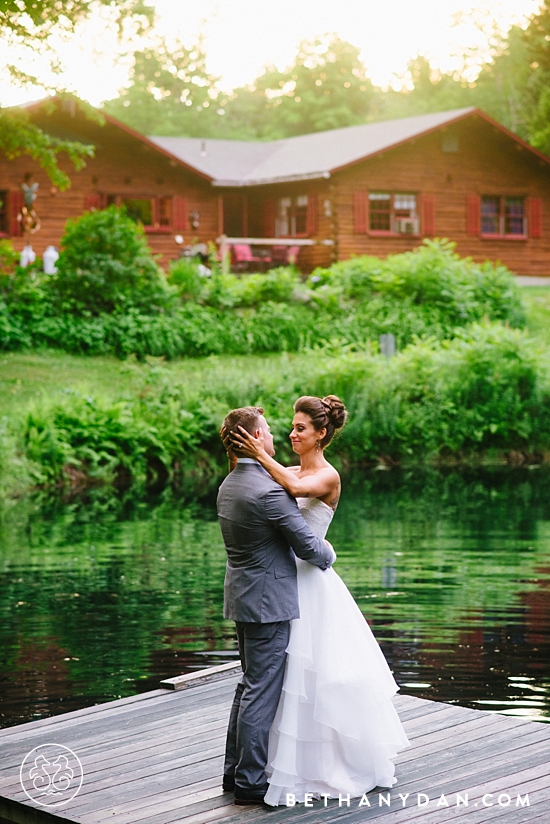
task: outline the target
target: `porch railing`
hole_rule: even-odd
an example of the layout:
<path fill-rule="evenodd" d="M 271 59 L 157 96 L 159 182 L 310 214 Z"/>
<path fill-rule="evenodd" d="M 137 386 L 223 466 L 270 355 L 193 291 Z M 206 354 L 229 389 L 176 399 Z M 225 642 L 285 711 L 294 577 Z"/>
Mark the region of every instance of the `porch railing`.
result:
<path fill-rule="evenodd" d="M 230 266 L 230 246 L 236 244 L 245 244 L 251 246 L 312 246 L 317 245 L 330 246 L 334 245 L 334 241 L 330 239 L 290 238 L 269 238 L 247 237 L 230 237 L 222 235 L 215 240 L 219 247 L 220 257 L 222 264 L 222 271 L 229 272 Z"/>

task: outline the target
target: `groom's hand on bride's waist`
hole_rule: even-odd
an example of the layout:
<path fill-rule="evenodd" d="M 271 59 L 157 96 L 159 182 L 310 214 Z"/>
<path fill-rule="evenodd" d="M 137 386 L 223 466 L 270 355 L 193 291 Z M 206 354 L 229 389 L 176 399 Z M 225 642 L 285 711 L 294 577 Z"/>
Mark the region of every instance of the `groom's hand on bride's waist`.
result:
<path fill-rule="evenodd" d="M 330 542 L 325 539 L 324 538 L 324 543 L 329 547 L 333 554 L 333 557 L 330 563 L 332 567 L 332 563 L 333 565 L 337 558 L 336 552 L 335 552 L 333 547 L 330 543 Z"/>

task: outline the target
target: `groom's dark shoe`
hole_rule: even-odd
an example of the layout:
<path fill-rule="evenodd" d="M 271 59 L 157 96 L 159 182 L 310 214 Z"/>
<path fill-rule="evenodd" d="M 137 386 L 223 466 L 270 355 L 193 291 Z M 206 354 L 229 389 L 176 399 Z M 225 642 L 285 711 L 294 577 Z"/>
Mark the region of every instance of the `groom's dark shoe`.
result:
<path fill-rule="evenodd" d="M 234 777 L 231 775 L 224 774 L 222 781 L 222 788 L 224 792 L 234 792 L 235 788 L 235 784 Z"/>
<path fill-rule="evenodd" d="M 242 806 L 248 805 L 259 804 L 263 803 L 265 795 L 268 789 L 268 783 L 264 785 L 256 788 L 246 789 L 242 788 L 235 784 L 234 797 L 234 804 Z"/>

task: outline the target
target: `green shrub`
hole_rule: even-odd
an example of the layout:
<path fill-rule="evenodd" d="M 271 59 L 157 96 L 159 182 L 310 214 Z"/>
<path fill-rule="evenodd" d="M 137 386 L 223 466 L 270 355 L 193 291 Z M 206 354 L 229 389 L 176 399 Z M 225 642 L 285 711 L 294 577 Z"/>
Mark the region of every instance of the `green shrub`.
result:
<path fill-rule="evenodd" d="M 175 287 L 183 300 L 189 300 L 202 302 L 208 293 L 208 278 L 199 274 L 199 264 L 196 259 L 183 257 L 170 263 L 167 275 L 169 284 Z"/>
<path fill-rule="evenodd" d="M 13 274 L 14 271 L 19 259 L 19 255 L 15 250 L 11 241 L 4 239 L 0 239 L 0 277 Z"/>
<path fill-rule="evenodd" d="M 61 240 L 62 250 L 57 265 L 57 274 L 52 277 L 50 288 L 60 311 L 68 309 L 82 313 L 88 312 L 96 315 L 103 312 L 124 311 L 131 307 L 140 307 L 150 312 L 164 307 L 170 302 L 171 292 L 166 283 L 166 278 L 156 263 L 147 244 L 143 229 L 126 215 L 124 210 L 112 206 L 105 210 L 87 212 L 77 219 L 68 221 L 64 235 Z"/>
<path fill-rule="evenodd" d="M 151 355 L 168 357 L 294 351 L 312 348 L 348 348 L 377 350 L 380 333 L 393 332 L 400 351 L 416 337 L 450 339 L 467 325 L 485 318 L 519 326 L 523 323 L 523 311 L 512 275 L 503 266 L 477 265 L 454 254 L 451 243 L 429 242 L 413 252 L 392 256 L 384 261 L 374 258 L 356 258 L 316 272 L 304 285 L 292 267 L 280 268 L 267 273 L 238 276 L 219 272 L 214 266 L 210 277 L 200 276 L 197 263 L 182 259 L 170 265 L 168 285 L 147 249 L 142 231 L 120 211 L 113 207 L 103 212 L 91 212 L 70 225 L 58 275 L 53 278 L 42 274 L 38 267 L 18 268 L 0 280 L 0 348 L 7 349 L 48 346 L 79 354 Z M 85 261 L 85 268 L 76 266 L 78 261 Z"/>
<path fill-rule="evenodd" d="M 512 326 L 523 326 L 525 318 L 518 288 L 510 271 L 502 265 L 488 262 L 477 265 L 469 258 L 462 258 L 454 252 L 455 243 L 425 240 L 423 245 L 413 251 L 389 256 L 384 260 L 373 257 L 359 257 L 337 263 L 329 269 L 316 269 L 307 281 L 318 305 L 335 306 L 335 297 L 340 302 L 367 303 L 377 296 L 381 297 L 380 310 L 391 312 L 396 302 L 411 306 L 431 306 L 439 316 L 439 322 L 448 329 L 481 320 L 485 316 L 492 320 L 507 320 Z"/>

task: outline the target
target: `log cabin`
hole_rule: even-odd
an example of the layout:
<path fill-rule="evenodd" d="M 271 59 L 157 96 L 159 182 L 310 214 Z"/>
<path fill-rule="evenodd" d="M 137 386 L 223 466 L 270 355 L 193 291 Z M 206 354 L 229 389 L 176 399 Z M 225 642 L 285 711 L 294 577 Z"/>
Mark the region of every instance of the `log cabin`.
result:
<path fill-rule="evenodd" d="M 106 115 L 102 124 L 87 118 L 70 99 L 55 105 L 35 104 L 28 108 L 32 121 L 51 134 L 95 145 L 95 155 L 80 172 L 65 166 L 73 185 L 60 193 L 36 163 L 25 155 L 12 160 L 0 157 L 0 237 L 11 237 L 17 249 L 25 243 L 17 218 L 22 202 L 21 182 L 39 182 L 36 206 L 42 227 L 30 240 L 39 254 L 49 245 L 59 246 L 66 220 L 113 203 L 125 205 L 130 215 L 143 224 L 150 246 L 164 264 L 178 256 L 181 244 L 216 242 L 224 235 L 230 243 L 249 243 L 268 250 L 275 244 L 299 244 L 298 266 L 304 272 L 364 253 L 383 257 L 415 248 L 426 238 L 447 238 L 457 243 L 457 251 L 478 261 L 501 261 L 517 274 L 550 276 L 550 160 L 479 110 L 467 108 L 345 128 L 268 142 L 144 136 Z"/>

